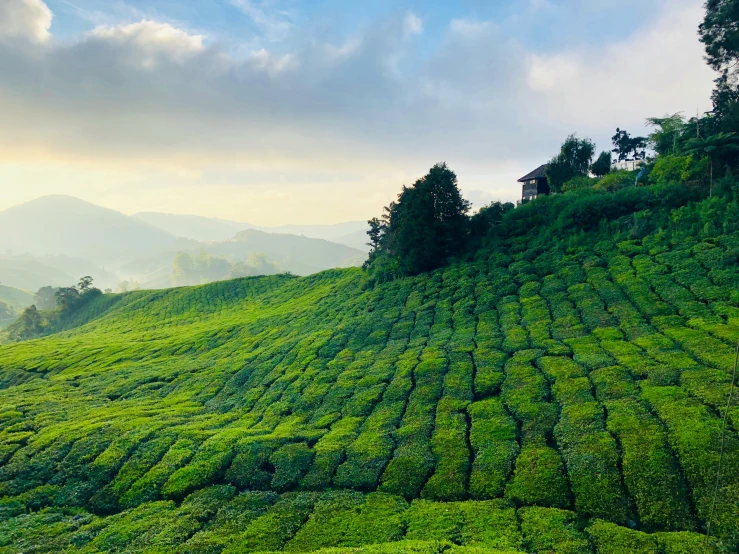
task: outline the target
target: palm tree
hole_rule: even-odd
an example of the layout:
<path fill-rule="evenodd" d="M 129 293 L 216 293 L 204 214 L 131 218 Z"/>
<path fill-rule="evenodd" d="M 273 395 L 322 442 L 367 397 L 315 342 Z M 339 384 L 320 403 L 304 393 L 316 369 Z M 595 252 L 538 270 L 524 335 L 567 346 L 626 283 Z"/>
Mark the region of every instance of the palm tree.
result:
<path fill-rule="evenodd" d="M 685 146 L 684 152 L 688 154 L 694 154 L 708 157 L 710 168 L 710 181 L 709 196 L 712 196 L 713 184 L 713 163 L 715 155 L 739 150 L 738 138 L 734 132 L 725 133 L 722 132 L 706 137 L 693 138 L 688 141 Z"/>

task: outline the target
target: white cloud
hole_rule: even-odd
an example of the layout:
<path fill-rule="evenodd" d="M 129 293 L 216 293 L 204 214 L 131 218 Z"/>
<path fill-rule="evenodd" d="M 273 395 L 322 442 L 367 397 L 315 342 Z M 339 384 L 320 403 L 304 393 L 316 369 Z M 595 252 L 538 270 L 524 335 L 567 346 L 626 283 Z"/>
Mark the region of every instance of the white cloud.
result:
<path fill-rule="evenodd" d="M 546 91 L 554 89 L 558 84 L 569 82 L 579 77 L 581 67 L 577 62 L 577 57 L 573 54 L 544 57 L 536 55 L 532 55 L 529 62 L 528 81 L 530 87 L 536 91 Z"/>
<path fill-rule="evenodd" d="M 701 7 L 692 2 L 678 2 L 670 4 L 663 14 L 650 28 L 636 34 L 627 40 L 582 52 L 574 51 L 560 52 L 547 56 L 530 56 L 527 63 L 528 85 L 536 95 L 536 103 L 550 121 L 569 124 L 572 128 L 592 132 L 600 128 L 633 125 L 641 125 L 646 117 L 684 110 L 694 110 L 698 103 L 703 110 L 710 109 L 710 95 L 714 75 L 703 59 L 703 49 L 697 38 L 696 29 L 702 15 Z"/>
<path fill-rule="evenodd" d="M 271 74 L 275 74 L 297 66 L 297 61 L 294 55 L 290 54 L 286 54 L 281 56 L 276 56 L 263 48 L 251 53 L 247 56 L 248 60 L 252 62 L 253 67 L 259 70 L 264 70 Z"/>
<path fill-rule="evenodd" d="M 49 31 L 53 16 L 51 11 L 42 0 L 1 0 L 0 5 L 0 40 L 8 40 L 17 39 L 40 43 L 48 41 L 50 37 Z"/>
<path fill-rule="evenodd" d="M 150 68 L 163 58 L 182 64 L 195 55 L 204 51 L 203 36 L 189 34 L 168 24 L 145 20 L 137 23 L 115 26 L 101 26 L 94 29 L 89 35 L 90 39 L 116 45 L 127 50 L 130 59 L 143 67 Z"/>
<path fill-rule="evenodd" d="M 410 11 L 406 13 L 404 20 L 404 31 L 407 36 L 418 35 L 423 32 L 423 23 L 422 19 L 412 12 Z"/>
<path fill-rule="evenodd" d="M 288 10 L 280 9 L 274 6 L 274 2 L 268 2 L 256 0 L 230 0 L 233 5 L 238 8 L 246 15 L 260 28 L 264 35 L 268 40 L 277 41 L 284 39 L 293 27 L 292 16 Z"/>
<path fill-rule="evenodd" d="M 101 27 L 75 41 L 52 41 L 36 56 L 0 43 L 0 111 L 6 119 L 0 131 L 0 161 L 41 166 L 48 160 L 76 167 L 100 165 L 110 177 L 99 187 L 114 187 L 117 166 L 135 171 L 139 190 L 152 189 L 147 197 L 163 203 L 179 186 L 205 192 L 180 197 L 196 211 L 210 194 L 214 211 L 223 198 L 258 199 L 246 190 L 290 191 L 286 202 L 270 208 L 277 214 L 298 214 L 307 207 L 329 206 L 320 217 L 367 218 L 435 162 L 446 160 L 478 201 L 516 198 L 521 191 L 515 180 L 554 154 L 567 133 L 607 140 L 617 125 L 636 133 L 644 118 L 678 110 L 693 111 L 696 103 L 709 101 L 713 75 L 705 66 L 695 31 L 701 15 L 693 0 L 673 0 L 659 19 L 635 23 L 633 36 L 605 45 L 563 49 L 551 47 L 546 55 L 533 50 L 509 24 L 457 18 L 430 48 L 415 49 L 417 42 L 406 40 L 410 31 L 423 31 L 423 22 L 410 12 L 365 26 L 361 32 L 332 34 L 309 28 L 288 46 L 249 44 L 249 55 L 237 57 L 203 37 L 168 24 L 151 21 Z M 308 172 L 319 176 L 303 187 L 300 178 Z M 350 176 L 338 183 L 330 178 L 340 172 Z M 28 180 L 41 181 L 40 173 L 28 173 Z M 243 209 L 235 200 L 228 210 Z M 218 186 L 219 196 L 213 196 L 210 187 Z M 185 183 L 182 174 L 197 175 Z"/>

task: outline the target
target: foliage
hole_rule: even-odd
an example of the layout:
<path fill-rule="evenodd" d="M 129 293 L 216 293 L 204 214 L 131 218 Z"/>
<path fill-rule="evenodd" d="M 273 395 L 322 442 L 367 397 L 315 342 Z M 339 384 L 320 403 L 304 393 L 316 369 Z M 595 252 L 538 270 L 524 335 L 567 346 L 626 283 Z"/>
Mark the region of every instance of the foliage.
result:
<path fill-rule="evenodd" d="M 383 222 L 371 225 L 370 232 L 377 243 L 370 258 L 371 263 L 376 258 L 389 258 L 393 262 L 391 271 L 397 271 L 398 276 L 414 275 L 435 269 L 446 264 L 450 258 L 460 254 L 466 245 L 468 229 L 468 219 L 466 215 L 470 207 L 469 203 L 463 199 L 458 188 L 456 175 L 442 162 L 432 167 L 428 174 L 410 187 L 404 187 L 397 200 L 386 207 Z M 379 268 L 383 274 L 388 271 L 388 264 L 380 263 Z M 375 236 L 381 233 L 380 240 Z"/>
<path fill-rule="evenodd" d="M 739 22 L 739 6 L 735 0 L 707 0 L 706 5 L 706 14 L 704 20 L 699 27 L 700 40 L 704 44 L 709 65 L 727 79 L 730 84 L 737 84 L 737 62 L 739 58 L 739 31 L 737 31 L 737 22 Z"/>
<path fill-rule="evenodd" d="M 574 135 L 569 135 L 561 147 L 560 153 L 553 158 L 549 163 L 547 167 L 546 172 L 550 187 L 553 192 L 561 192 L 565 183 L 577 177 L 586 176 L 589 170 L 595 150 L 595 146 L 593 142 L 588 139 L 579 139 Z"/>
<path fill-rule="evenodd" d="M 618 161 L 622 161 L 632 159 L 634 160 L 645 159 L 646 155 L 645 149 L 647 145 L 647 139 L 644 137 L 632 137 L 627 131 L 617 128 L 616 133 L 612 138 L 614 149 L 611 151 L 616 154 Z"/>
<path fill-rule="evenodd" d="M 629 187 L 610 194 L 592 189 L 544 198 L 495 216 L 493 228 L 473 256 L 429 273 L 367 288 L 360 269 L 335 270 L 301 278 L 284 275 L 245 278 L 193 287 L 95 296 L 58 322 L 60 331 L 42 339 L 0 346 L 0 550 L 118 552 L 128 551 L 199 552 L 305 551 L 325 548 L 426 549 L 430 545 L 505 552 L 686 552 L 702 542 L 709 517 L 739 315 L 739 202 L 725 194 L 707 200 L 692 186 Z M 715 552 L 738 545 L 739 476 L 728 470 L 722 478 L 712 524 Z M 738 410 L 728 412 L 724 449 L 726 468 L 739 465 Z"/>
<path fill-rule="evenodd" d="M 562 192 L 567 192 L 584 189 L 591 187 L 595 184 L 599 182 L 597 179 L 586 176 L 580 176 L 569 180 L 562 185 Z"/>
<path fill-rule="evenodd" d="M 172 268 L 172 283 L 176 286 L 203 284 L 211 282 L 255 275 L 272 275 L 281 272 L 279 265 L 268 261 L 266 255 L 259 253 L 250 253 L 246 261 L 231 261 L 227 259 L 211 255 L 204 251 L 202 251 L 196 255 L 191 255 L 185 252 L 178 252 L 175 256 Z"/>
<path fill-rule="evenodd" d="M 625 170 L 620 170 L 611 172 L 598 181 L 594 186 L 595 189 L 610 192 L 614 192 L 622 188 L 634 185 L 636 177 L 636 172 Z"/>
<path fill-rule="evenodd" d="M 658 157 L 650 174 L 650 180 L 655 183 L 663 184 L 687 182 L 694 181 L 704 173 L 706 169 L 697 163 L 693 155 L 677 155 L 665 155 Z"/>
<path fill-rule="evenodd" d="M 596 159 L 592 164 L 590 168 L 591 172 L 597 177 L 602 177 L 606 175 L 611 171 L 611 167 L 612 163 L 611 153 L 607 151 L 603 151 Z"/>

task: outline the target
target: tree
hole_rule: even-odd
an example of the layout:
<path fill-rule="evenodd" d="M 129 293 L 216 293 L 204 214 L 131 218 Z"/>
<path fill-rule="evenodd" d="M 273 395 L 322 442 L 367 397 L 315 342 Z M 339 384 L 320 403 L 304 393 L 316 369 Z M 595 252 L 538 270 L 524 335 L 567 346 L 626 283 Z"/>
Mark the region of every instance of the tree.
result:
<path fill-rule="evenodd" d="M 14 340 L 25 340 L 36 337 L 42 334 L 43 330 L 43 318 L 35 305 L 31 305 L 30 307 L 26 308 L 17 321 L 10 327 L 10 337 Z"/>
<path fill-rule="evenodd" d="M 79 292 L 83 294 L 92 288 L 93 278 L 90 276 L 81 277 L 77 287 L 79 290 Z"/>
<path fill-rule="evenodd" d="M 56 304 L 62 313 L 68 313 L 74 311 L 80 303 L 80 293 L 76 287 L 62 287 L 56 290 L 55 296 Z"/>
<path fill-rule="evenodd" d="M 367 231 L 370 241 L 367 245 L 374 251 L 378 249 L 385 231 L 386 227 L 383 221 L 376 217 L 368 220 L 369 230 Z"/>
<path fill-rule="evenodd" d="M 444 163 L 433 166 L 428 174 L 410 187 L 404 187 L 397 200 L 386 207 L 383 219 L 386 229 L 378 243 L 379 248 L 372 261 L 384 256 L 390 258 L 390 265 L 401 275 L 413 275 L 435 269 L 447 263 L 450 258 L 462 252 L 467 240 L 469 203 L 463 199 L 459 190 L 456 175 Z"/>
<path fill-rule="evenodd" d="M 629 159 L 644 159 L 646 155 L 647 138 L 643 137 L 631 137 L 629 133 L 624 130 L 617 128 L 616 134 L 612 138 L 614 146 L 613 152 L 617 155 L 618 161 L 623 161 Z"/>
<path fill-rule="evenodd" d="M 680 112 L 660 118 L 647 118 L 646 124 L 656 129 L 648 137 L 648 141 L 653 150 L 660 156 L 675 154 L 678 152 L 688 130 L 685 119 Z"/>
<path fill-rule="evenodd" d="M 739 149 L 738 139 L 736 133 L 725 133 L 721 132 L 704 138 L 697 137 L 689 140 L 686 144 L 685 153 L 706 156 L 709 160 L 709 170 L 710 174 L 709 195 L 712 196 L 713 188 L 714 158 L 719 155 L 738 151 Z"/>
<path fill-rule="evenodd" d="M 703 21 L 699 27 L 700 40 L 705 46 L 707 63 L 720 74 L 727 86 L 736 85 L 739 78 L 739 0 L 707 0 L 705 4 L 706 13 Z"/>
<path fill-rule="evenodd" d="M 564 183 L 577 177 L 587 175 L 595 152 L 595 144 L 589 139 L 578 139 L 574 134 L 567 137 L 561 148 L 560 153 L 549 162 L 546 172 L 550 187 L 553 192 L 561 192 Z"/>
<path fill-rule="evenodd" d="M 34 303 L 40 311 L 50 311 L 56 308 L 56 299 L 55 295 L 58 289 L 50 286 L 39 288 L 34 297 Z"/>
<path fill-rule="evenodd" d="M 590 169 L 592 173 L 598 177 L 602 177 L 608 174 L 611 170 L 611 153 L 607 151 L 603 151 L 592 165 Z"/>
<path fill-rule="evenodd" d="M 699 28 L 700 41 L 704 44 L 708 64 L 719 74 L 715 81 L 716 85 L 712 95 L 713 113 L 719 122 L 721 130 L 725 132 L 731 132 L 739 129 L 739 63 L 739 0 L 707 0 L 705 4 L 705 17 Z"/>
<path fill-rule="evenodd" d="M 13 318 L 15 316 L 13 309 L 9 306 L 4 301 L 0 301 L 0 320 Z"/>

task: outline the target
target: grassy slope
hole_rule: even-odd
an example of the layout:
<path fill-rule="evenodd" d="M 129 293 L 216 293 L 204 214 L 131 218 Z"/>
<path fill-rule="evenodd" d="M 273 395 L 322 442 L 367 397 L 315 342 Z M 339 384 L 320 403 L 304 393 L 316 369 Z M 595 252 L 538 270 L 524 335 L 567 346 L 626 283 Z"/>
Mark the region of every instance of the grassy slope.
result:
<path fill-rule="evenodd" d="M 735 257 L 739 236 L 710 241 L 683 240 L 651 249 L 648 239 L 581 249 L 572 257 L 549 252 L 535 258 L 486 250 L 475 261 L 364 291 L 360 270 L 335 270 L 304 278 L 282 276 L 244 279 L 199 287 L 102 297 L 72 324 L 87 324 L 45 339 L 0 348 L 0 537 L 0 548 L 8 552 L 62 550 L 89 552 L 127 551 L 198 552 L 308 551 L 326 547 L 386 543 L 367 552 L 453 552 L 452 543 L 479 549 L 468 552 L 705 552 L 701 532 L 710 513 L 722 411 L 739 331 L 739 276 Z M 739 541 L 739 408 L 730 412 L 724 473 L 713 529 L 730 548 Z"/>

